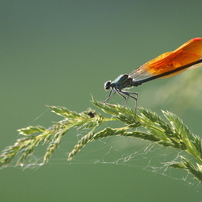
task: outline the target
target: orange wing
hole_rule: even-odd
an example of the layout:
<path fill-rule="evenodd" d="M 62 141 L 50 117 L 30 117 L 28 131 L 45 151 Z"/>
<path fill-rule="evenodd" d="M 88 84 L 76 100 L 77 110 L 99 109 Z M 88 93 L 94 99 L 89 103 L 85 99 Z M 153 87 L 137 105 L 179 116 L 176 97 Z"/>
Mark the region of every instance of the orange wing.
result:
<path fill-rule="evenodd" d="M 155 58 L 144 64 L 129 74 L 130 77 L 134 78 L 134 80 L 138 80 L 144 78 L 150 77 L 152 76 L 161 74 L 172 70 L 182 66 L 187 65 L 193 62 L 198 61 L 201 57 L 202 59 L 202 38 L 194 38 L 185 43 L 175 50 L 171 52 L 167 52 Z M 180 72 L 170 74 L 170 75 L 161 78 L 169 77 L 173 76 L 185 70 L 178 71 Z"/>

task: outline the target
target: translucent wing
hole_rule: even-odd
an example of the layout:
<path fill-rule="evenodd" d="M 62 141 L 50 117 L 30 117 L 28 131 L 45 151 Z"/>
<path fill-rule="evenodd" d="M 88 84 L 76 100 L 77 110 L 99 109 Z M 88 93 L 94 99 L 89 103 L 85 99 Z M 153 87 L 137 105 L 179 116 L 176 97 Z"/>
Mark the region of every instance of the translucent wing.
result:
<path fill-rule="evenodd" d="M 133 78 L 133 80 L 139 80 L 147 78 L 153 76 L 168 72 L 182 66 L 187 65 L 193 62 L 198 61 L 201 57 L 202 59 L 202 38 L 194 38 L 185 43 L 175 50 L 170 52 L 163 53 L 163 54 L 155 58 L 144 64 L 129 74 L 129 77 Z M 181 70 L 178 72 L 172 73 L 166 76 L 162 77 L 163 78 L 170 77 L 182 72 L 185 70 Z"/>

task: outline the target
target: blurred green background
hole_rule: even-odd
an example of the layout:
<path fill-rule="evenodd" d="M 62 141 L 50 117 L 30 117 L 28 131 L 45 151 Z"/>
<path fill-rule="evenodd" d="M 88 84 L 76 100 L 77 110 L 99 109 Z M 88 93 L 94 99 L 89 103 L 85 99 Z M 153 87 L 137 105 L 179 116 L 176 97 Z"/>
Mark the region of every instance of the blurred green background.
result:
<path fill-rule="evenodd" d="M 158 0 L 133 1 L 129 0 L 122 1 L 118 0 L 102 1 L 95 0 L 77 1 L 47 1 L 11 0 L 9 1 L 0 1 L 0 45 L 1 68 L 0 81 L 1 103 L 1 129 L 0 142 L 1 150 L 13 143 L 19 137 L 16 131 L 19 128 L 38 124 L 48 126 L 59 118 L 46 111 L 45 105 L 60 105 L 79 112 L 85 110 L 89 107 L 94 108 L 90 102 L 91 93 L 96 100 L 104 100 L 107 95 L 103 88 L 104 81 L 112 80 L 122 73 L 129 73 L 142 64 L 162 53 L 173 50 L 188 40 L 195 37 L 202 37 L 201 14 L 202 1 L 194 0 L 190 1 Z M 28 169 L 22 170 L 12 166 L 1 170 L 0 197 L 2 201 L 15 201 L 19 202 L 30 201 L 149 201 L 202 201 L 201 185 L 192 187 L 186 185 L 180 181 L 172 179 L 172 174 L 168 178 L 135 166 L 124 166 L 112 164 L 98 164 L 90 163 L 91 156 L 84 156 L 84 163 L 65 163 L 66 153 L 73 148 L 71 144 L 62 151 L 63 159 L 59 163 L 46 165 L 37 169 Z M 138 105 L 146 107 L 158 112 L 162 109 L 168 109 L 180 116 L 194 133 L 201 134 L 201 95 L 202 73 L 200 69 L 191 70 L 173 78 L 150 82 L 132 90 L 139 93 Z M 121 103 L 121 98 L 116 95 L 108 102 L 113 103 Z M 96 159 L 96 149 L 92 142 L 90 146 Z M 128 105 L 132 107 L 134 102 L 129 101 Z M 104 156 L 108 151 L 103 151 Z M 72 136 L 76 135 L 72 131 Z"/>

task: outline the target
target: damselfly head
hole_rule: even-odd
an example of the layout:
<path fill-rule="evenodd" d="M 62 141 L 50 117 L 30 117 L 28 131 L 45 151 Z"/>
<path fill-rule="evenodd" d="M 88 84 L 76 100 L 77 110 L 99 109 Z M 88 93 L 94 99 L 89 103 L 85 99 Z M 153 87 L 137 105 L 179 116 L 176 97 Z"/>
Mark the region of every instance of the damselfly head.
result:
<path fill-rule="evenodd" d="M 111 81 L 107 81 L 106 83 L 105 81 L 104 88 L 105 90 L 109 90 L 111 87 L 112 82 Z"/>

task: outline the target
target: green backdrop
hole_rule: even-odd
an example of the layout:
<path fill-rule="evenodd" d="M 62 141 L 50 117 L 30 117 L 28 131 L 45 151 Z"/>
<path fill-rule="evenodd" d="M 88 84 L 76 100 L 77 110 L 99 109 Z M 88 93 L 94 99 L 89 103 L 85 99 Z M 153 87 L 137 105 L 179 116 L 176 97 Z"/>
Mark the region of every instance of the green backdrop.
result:
<path fill-rule="evenodd" d="M 1 113 L 0 120 L 1 124 L 0 145 L 2 150 L 7 146 L 13 143 L 19 136 L 16 130 L 29 125 L 51 125 L 51 121 L 55 121 L 59 119 L 47 111 L 46 105 L 59 105 L 67 107 L 72 110 L 81 111 L 94 106 L 90 103 L 91 93 L 95 99 L 104 100 L 107 95 L 103 88 L 104 81 L 112 80 L 122 73 L 129 73 L 142 64 L 162 53 L 173 50 L 188 40 L 195 37 L 202 37 L 201 14 L 202 2 L 197 0 L 188 1 L 160 0 L 146 1 L 118 0 L 100 1 L 96 0 L 76 1 L 71 0 L 47 1 L 11 0 L 9 1 L 0 1 L 0 58 L 0 70 Z M 53 157 L 56 161 L 39 168 L 22 170 L 13 166 L 1 170 L 0 191 L 1 201 L 31 202 L 38 201 L 134 201 L 200 201 L 202 197 L 200 185 L 189 186 L 181 180 L 174 180 L 175 174 L 170 173 L 167 177 L 143 169 L 139 161 L 137 165 L 128 163 L 124 166 L 104 163 L 99 164 L 91 163 L 92 158 L 100 160 L 100 154 L 96 154 L 96 144 L 91 143 L 88 149 L 92 149 L 92 153 L 79 157 L 79 163 L 68 164 L 65 159 L 69 148 L 63 142 L 63 146 Z M 202 71 L 198 69 L 188 71 L 181 76 L 163 80 L 153 81 L 132 90 L 139 93 L 138 105 L 146 107 L 158 112 L 162 109 L 167 109 L 179 115 L 194 132 L 200 135 L 201 129 L 201 98 Z M 116 95 L 108 102 L 113 103 L 121 103 L 121 98 Z M 64 158 L 57 162 L 57 155 Z M 132 107 L 133 102 L 129 100 L 128 105 Z M 108 151 L 103 150 L 101 154 L 106 155 Z M 35 156 L 40 159 L 40 152 Z M 112 157 L 111 162 L 116 159 L 118 157 Z M 72 132 L 72 136 L 79 134 Z M 119 150 L 117 155 L 122 156 Z"/>

